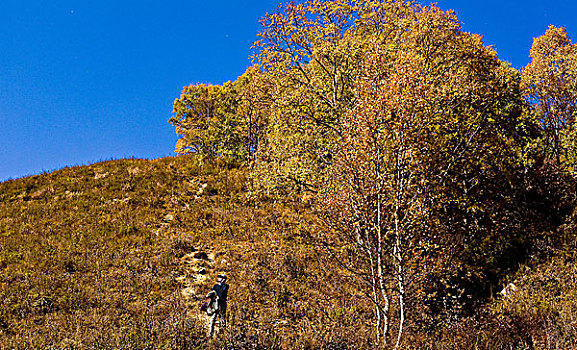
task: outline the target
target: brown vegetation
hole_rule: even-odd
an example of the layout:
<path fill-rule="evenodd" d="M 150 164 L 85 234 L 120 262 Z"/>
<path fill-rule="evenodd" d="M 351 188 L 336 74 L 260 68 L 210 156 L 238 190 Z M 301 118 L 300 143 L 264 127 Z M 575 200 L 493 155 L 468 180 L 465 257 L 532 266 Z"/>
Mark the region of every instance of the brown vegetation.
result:
<path fill-rule="evenodd" d="M 245 167 L 221 161 L 203 164 L 201 158 L 188 156 L 153 161 L 127 160 L 106 162 L 0 183 L 1 280 L 0 349 L 88 349 L 93 348 L 176 349 L 214 348 L 245 349 L 363 349 L 372 347 L 374 314 L 372 305 L 357 284 L 355 274 L 332 258 L 314 231 L 317 223 L 309 204 L 298 197 L 279 203 L 263 199 L 253 202 L 247 188 Z M 575 338 L 575 239 L 574 220 L 557 231 L 544 235 L 532 248 L 533 256 L 522 270 L 513 269 L 499 281 L 484 281 L 492 284 L 494 298 L 479 304 L 466 315 L 437 308 L 423 309 L 410 300 L 411 312 L 403 348 L 442 349 L 507 348 L 568 349 Z M 215 339 L 208 340 L 200 306 L 217 272 L 227 272 L 231 286 L 228 328 L 220 329 Z M 206 270 L 207 279 L 199 279 L 188 294 L 182 292 L 193 276 L 182 258 L 199 255 L 197 260 Z M 500 298 L 497 292 L 508 281 L 514 282 L 520 290 L 509 298 Z M 431 311 L 446 313 L 435 316 Z"/>
<path fill-rule="evenodd" d="M 248 199 L 244 167 L 227 163 L 203 164 L 199 158 L 191 156 L 155 160 L 123 160 L 65 169 L 51 173 L 0 183 L 0 232 L 2 236 L 0 256 L 0 293 L 4 302 L 0 310 L 0 348 L 13 349 L 98 349 L 119 348 L 144 349 L 189 349 L 210 347 L 247 348 L 318 348 L 322 344 L 343 342 L 347 339 L 363 339 L 361 317 L 370 317 L 356 301 L 356 295 L 344 296 L 339 287 L 327 282 L 329 276 L 338 274 L 319 253 L 310 237 L 310 224 L 307 206 L 299 201 L 279 206 L 267 201 L 256 203 Z M 204 296 L 212 286 L 216 272 L 229 273 L 231 286 L 229 328 L 221 330 L 220 337 L 209 344 L 200 309 Z M 196 283 L 194 293 L 183 295 L 183 277 L 192 278 L 182 258 L 190 253 L 214 252 L 214 261 L 206 264 L 207 278 Z"/>

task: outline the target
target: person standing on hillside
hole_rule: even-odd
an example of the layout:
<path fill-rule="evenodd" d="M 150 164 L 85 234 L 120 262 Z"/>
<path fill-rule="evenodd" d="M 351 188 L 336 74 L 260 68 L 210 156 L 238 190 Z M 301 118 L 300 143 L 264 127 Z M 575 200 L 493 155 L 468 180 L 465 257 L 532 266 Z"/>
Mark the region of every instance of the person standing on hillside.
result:
<path fill-rule="evenodd" d="M 212 289 L 217 293 L 218 297 L 219 310 L 219 314 L 222 319 L 222 324 L 225 325 L 226 321 L 227 298 L 229 286 L 226 282 L 227 278 L 225 274 L 220 274 L 216 277 L 218 278 L 218 282 Z"/>
<path fill-rule="evenodd" d="M 217 304 L 215 309 L 212 314 L 208 314 L 211 316 L 209 324 L 209 337 L 213 335 L 217 317 L 220 317 L 221 321 L 220 322 L 221 326 L 226 326 L 226 320 L 227 298 L 229 287 L 226 283 L 227 277 L 223 274 L 218 274 L 218 283 L 214 285 L 211 291 L 207 296 L 207 299 L 209 299 L 209 303 L 214 302 Z"/>

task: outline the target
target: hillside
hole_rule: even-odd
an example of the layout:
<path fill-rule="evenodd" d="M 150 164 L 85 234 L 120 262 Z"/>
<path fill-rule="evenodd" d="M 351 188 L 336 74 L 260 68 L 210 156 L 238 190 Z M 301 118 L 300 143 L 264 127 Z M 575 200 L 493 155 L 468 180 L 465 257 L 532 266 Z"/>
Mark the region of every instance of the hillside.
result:
<path fill-rule="evenodd" d="M 0 183 L 0 275 L 2 306 L 0 310 L 0 349 L 199 349 L 203 348 L 252 349 L 339 349 L 368 348 L 371 341 L 370 321 L 373 317 L 371 306 L 349 280 L 350 274 L 326 254 L 312 234 L 315 226 L 310 207 L 302 200 L 287 200 L 282 204 L 267 199 L 251 200 L 243 167 L 223 162 L 203 164 L 196 158 L 190 156 L 153 160 L 120 160 L 64 169 L 51 173 Z M 504 299 L 495 291 L 494 300 L 480 305 L 474 315 L 426 332 L 412 330 L 405 346 L 413 348 L 508 348 L 516 343 L 518 348 L 552 348 L 567 349 L 575 345 L 576 334 L 575 227 L 570 223 L 563 228 L 564 234 L 524 268 L 507 277 L 520 290 Z M 228 274 L 230 286 L 229 327 L 220 330 L 215 339 L 206 338 L 206 321 L 199 307 L 219 272 Z"/>
<path fill-rule="evenodd" d="M 248 200 L 246 194 L 245 171 L 241 168 L 225 164 L 201 165 L 191 156 L 154 160 L 119 160 L 60 170 L 53 173 L 4 182 L 0 186 L 1 277 L 0 348 L 103 348 L 163 348 L 186 349 L 205 345 L 205 320 L 200 318 L 200 301 L 213 284 L 217 272 L 226 272 L 230 277 L 231 292 L 230 323 L 235 333 L 227 337 L 232 348 L 247 348 L 248 344 L 264 344 L 267 348 L 302 343 L 311 346 L 340 336 L 331 326 L 337 324 L 345 330 L 343 309 L 354 307 L 344 300 L 326 301 L 315 295 L 315 285 L 332 271 L 321 267 L 316 251 L 307 240 L 307 226 L 304 207 L 300 205 L 273 206 L 269 203 L 256 204 Z M 309 299 L 318 298 L 313 304 L 325 302 L 341 306 L 332 310 L 308 310 Z"/>

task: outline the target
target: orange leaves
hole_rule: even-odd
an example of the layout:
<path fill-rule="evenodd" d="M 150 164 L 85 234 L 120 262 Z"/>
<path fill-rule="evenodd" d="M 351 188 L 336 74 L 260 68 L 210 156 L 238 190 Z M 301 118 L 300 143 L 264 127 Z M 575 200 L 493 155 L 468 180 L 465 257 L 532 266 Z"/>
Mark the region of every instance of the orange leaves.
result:
<path fill-rule="evenodd" d="M 562 57 L 559 56 L 567 53 L 572 50 L 571 47 L 571 40 L 568 36 L 564 27 L 558 28 L 552 25 L 550 25 L 544 35 L 535 39 L 532 47 L 530 51 L 530 57 L 537 60 L 542 59 L 551 59 L 556 60 Z"/>
<path fill-rule="evenodd" d="M 378 33 L 378 40 L 367 39 L 353 85 L 354 96 L 351 108 L 345 111 L 341 119 L 341 130 L 331 171 L 334 191 L 327 194 L 333 207 L 318 210 L 333 210 L 341 225 L 341 235 L 358 246 L 359 259 L 364 259 L 366 272 L 376 280 L 402 281 L 406 275 L 401 269 L 411 267 L 420 273 L 414 252 L 428 244 L 441 246 L 455 233 L 450 230 L 444 231 L 443 225 L 456 219 L 445 215 L 453 210 L 482 215 L 481 209 L 490 205 L 481 198 L 468 192 L 468 186 L 484 186 L 489 180 L 488 174 L 499 174 L 514 158 L 512 149 L 519 146 L 512 132 L 517 126 L 509 111 L 521 105 L 516 72 L 497 60 L 494 50 L 483 45 L 481 37 L 462 32 L 454 13 L 443 11 L 436 7 L 410 6 L 396 2 L 359 21 L 359 33 Z M 402 296 L 406 286 L 382 283 L 378 288 Z M 386 276 L 375 274 L 380 268 L 388 272 Z"/>

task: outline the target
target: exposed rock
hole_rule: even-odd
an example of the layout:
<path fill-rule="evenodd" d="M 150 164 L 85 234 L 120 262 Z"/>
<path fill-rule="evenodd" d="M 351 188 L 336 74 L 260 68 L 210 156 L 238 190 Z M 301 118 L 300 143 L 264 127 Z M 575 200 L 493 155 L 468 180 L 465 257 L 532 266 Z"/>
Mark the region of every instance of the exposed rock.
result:
<path fill-rule="evenodd" d="M 512 283 L 510 283 L 499 293 L 505 297 L 509 297 L 511 296 L 518 291 L 518 287 Z"/>
<path fill-rule="evenodd" d="M 94 177 L 95 180 L 96 178 L 96 180 L 105 178 L 109 176 L 109 172 L 105 172 L 107 173 L 96 173 Z"/>
<path fill-rule="evenodd" d="M 194 288 L 190 287 L 188 287 L 181 290 L 181 293 L 184 297 L 189 298 L 193 297 L 195 295 L 195 291 Z"/>

